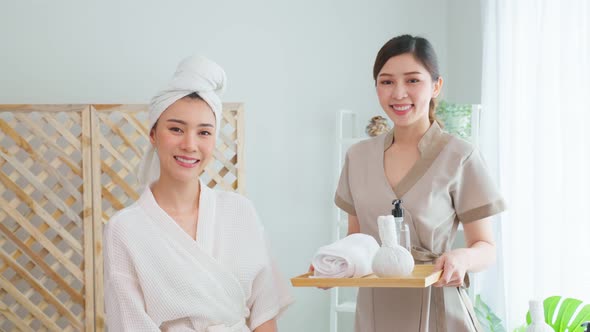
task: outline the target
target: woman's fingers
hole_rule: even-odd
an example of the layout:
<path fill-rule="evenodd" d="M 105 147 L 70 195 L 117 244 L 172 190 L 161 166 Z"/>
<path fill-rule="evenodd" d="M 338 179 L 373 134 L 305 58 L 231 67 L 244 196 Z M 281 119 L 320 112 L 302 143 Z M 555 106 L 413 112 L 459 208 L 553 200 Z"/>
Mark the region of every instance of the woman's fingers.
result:
<path fill-rule="evenodd" d="M 445 275 L 446 272 L 444 268 L 446 258 L 444 255 L 436 259 L 434 266 L 433 271 L 442 271 L 441 277 L 439 279 L 433 286 L 438 287 L 442 287 L 446 284 L 446 280 L 444 279 Z"/>
<path fill-rule="evenodd" d="M 463 278 L 459 272 L 457 271 L 450 272 L 450 269 L 448 270 L 445 269 L 445 271 L 443 271 L 443 274 L 437 283 L 434 284 L 434 286 L 439 287 L 458 287 L 462 285 L 463 283 Z M 450 274 L 450 276 L 445 276 L 445 272 Z"/>
<path fill-rule="evenodd" d="M 434 272 L 442 269 L 442 273 L 440 279 L 432 286 L 439 287 L 443 287 L 460 286 L 462 283 L 462 278 L 461 273 L 457 269 L 450 259 L 445 254 L 435 261 Z"/>
<path fill-rule="evenodd" d="M 434 265 L 433 271 L 438 271 L 443 270 L 445 261 L 445 256 L 440 256 L 442 257 L 437 258 Z"/>
<path fill-rule="evenodd" d="M 314 270 L 313 264 L 310 264 L 308 271 L 309 272 L 314 272 L 315 268 Z M 325 290 L 331 289 L 333 287 L 317 287 L 317 288 Z"/>
<path fill-rule="evenodd" d="M 448 259 L 445 259 L 445 261 L 443 271 L 441 278 L 445 285 L 449 283 L 453 278 L 456 271 L 453 265 L 453 264 L 450 263 Z"/>

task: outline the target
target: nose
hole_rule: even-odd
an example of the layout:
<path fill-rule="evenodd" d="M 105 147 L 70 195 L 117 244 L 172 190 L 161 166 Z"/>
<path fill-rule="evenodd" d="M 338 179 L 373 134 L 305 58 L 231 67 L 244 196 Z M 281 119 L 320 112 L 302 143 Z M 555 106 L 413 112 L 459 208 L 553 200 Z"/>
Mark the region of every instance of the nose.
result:
<path fill-rule="evenodd" d="M 187 134 L 183 137 L 180 148 L 188 152 L 192 152 L 197 151 L 198 147 L 198 139 L 195 135 L 191 135 Z"/>
<path fill-rule="evenodd" d="M 407 97 L 407 91 L 404 85 L 402 84 L 394 84 L 392 88 L 392 90 L 391 97 L 394 99 L 402 99 Z"/>

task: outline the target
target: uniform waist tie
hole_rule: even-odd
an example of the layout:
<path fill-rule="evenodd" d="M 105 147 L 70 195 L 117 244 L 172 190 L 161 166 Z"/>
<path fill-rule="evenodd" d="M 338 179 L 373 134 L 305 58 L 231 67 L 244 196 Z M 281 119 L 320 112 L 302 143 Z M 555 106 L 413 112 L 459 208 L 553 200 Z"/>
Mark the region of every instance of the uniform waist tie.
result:
<path fill-rule="evenodd" d="M 430 286 L 422 289 L 422 301 L 420 323 L 420 332 L 429 332 L 429 319 L 431 296 L 435 306 L 435 313 L 437 320 L 437 331 L 443 332 L 447 332 L 446 315 L 444 296 L 444 287 L 434 287 Z M 469 298 L 466 291 L 470 284 L 468 273 L 466 273 L 464 278 L 463 285 L 456 288 L 461 300 L 465 306 L 476 332 L 483 332 L 475 314 L 475 311 Z M 414 246 L 411 253 L 417 265 L 418 264 L 433 264 L 436 259 L 442 255 L 434 253 L 424 248 Z"/>

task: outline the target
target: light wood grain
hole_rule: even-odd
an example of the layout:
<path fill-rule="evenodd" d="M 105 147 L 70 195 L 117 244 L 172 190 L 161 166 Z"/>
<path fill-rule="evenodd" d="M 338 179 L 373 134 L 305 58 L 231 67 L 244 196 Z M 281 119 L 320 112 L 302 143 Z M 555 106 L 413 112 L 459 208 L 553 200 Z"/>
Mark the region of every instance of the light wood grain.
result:
<path fill-rule="evenodd" d="M 88 107 L 82 111 L 82 159 L 83 181 L 83 211 L 84 243 L 85 277 L 86 293 L 84 311 L 84 315 L 88 318 L 84 320 L 85 328 L 85 332 L 94 331 L 96 328 L 96 308 L 102 308 L 102 298 L 96 298 L 97 294 L 100 296 L 102 287 L 102 271 L 96 269 L 98 256 L 95 250 L 96 237 L 97 237 L 95 225 L 97 222 L 95 216 L 95 210 L 100 208 L 94 199 L 94 164 L 94 157 L 95 159 L 92 134 L 94 129 L 92 126 L 94 115 L 91 108 Z M 101 224 L 100 218 L 97 223 Z"/>
<path fill-rule="evenodd" d="M 236 119 L 235 129 L 236 128 L 237 152 L 236 154 L 237 158 L 232 160 L 232 162 L 236 163 L 237 167 L 236 181 L 233 185 L 234 190 L 242 194 L 245 194 L 246 178 L 246 173 L 244 165 L 245 161 L 244 146 L 245 148 L 245 136 L 244 113 L 243 104 L 236 104 L 234 108 L 236 111 L 235 115 Z"/>
<path fill-rule="evenodd" d="M 405 277 L 389 278 L 380 278 L 373 274 L 359 278 L 314 278 L 310 277 L 312 273 L 306 273 L 290 279 L 293 287 L 378 287 L 401 288 L 425 288 L 435 283 L 440 278 L 442 271 L 433 272 L 434 265 L 416 265 L 414 270 L 411 275 Z"/>
<path fill-rule="evenodd" d="M 66 105 L 0 105 L 0 166 L 11 171 L 0 172 L 0 326 L 18 330 L 105 331 L 103 283 L 102 227 L 112 215 L 138 198 L 142 189 L 135 178 L 137 167 L 146 148 L 149 144 L 147 122 L 148 107 L 144 104 L 70 104 Z M 215 152 L 216 161 L 205 170 L 202 177 L 210 187 L 244 193 L 244 111 L 242 103 L 224 103 L 219 137 Z M 4 295 L 11 296 L 13 302 L 4 302 Z M 2 274 L 11 272 L 11 277 L 2 279 Z M 7 244 L 12 244 L 11 250 L 5 250 Z M 53 307 L 53 313 L 46 314 Z"/>

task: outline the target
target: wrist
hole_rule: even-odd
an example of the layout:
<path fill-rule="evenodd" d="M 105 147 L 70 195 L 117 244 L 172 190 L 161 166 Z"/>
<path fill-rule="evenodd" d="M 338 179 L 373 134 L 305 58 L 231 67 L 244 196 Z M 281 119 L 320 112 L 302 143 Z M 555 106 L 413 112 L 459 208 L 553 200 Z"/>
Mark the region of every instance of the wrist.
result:
<path fill-rule="evenodd" d="M 458 248 L 453 250 L 453 255 L 455 256 L 459 266 L 465 270 L 465 272 L 469 272 L 471 270 L 472 266 L 471 262 L 473 261 L 472 257 L 474 253 L 472 248 Z"/>

